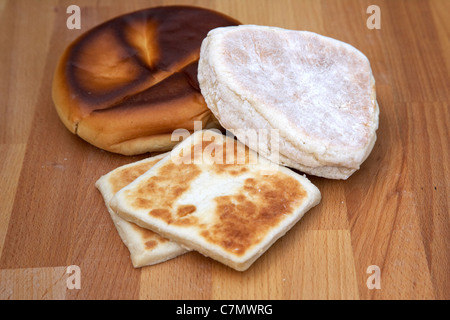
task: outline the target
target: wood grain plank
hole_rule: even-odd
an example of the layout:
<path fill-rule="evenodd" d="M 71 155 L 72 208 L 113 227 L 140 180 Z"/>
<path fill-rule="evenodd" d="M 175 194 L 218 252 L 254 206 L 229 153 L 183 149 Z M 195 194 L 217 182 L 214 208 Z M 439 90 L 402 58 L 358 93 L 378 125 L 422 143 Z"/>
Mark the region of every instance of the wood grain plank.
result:
<path fill-rule="evenodd" d="M 332 22 L 333 36 L 351 39 L 366 52 L 373 65 L 381 111 L 379 137 L 375 148 L 365 165 L 372 168 L 380 181 L 371 180 L 372 174 L 362 170 L 352 177 L 352 184 L 346 184 L 348 209 L 356 262 L 358 271 L 371 264 L 384 263 L 392 279 L 398 276 L 398 280 L 389 282 L 399 287 L 378 291 L 369 291 L 361 284 L 360 289 L 363 299 L 372 296 L 378 298 L 383 297 L 404 296 L 424 298 L 432 298 L 434 294 L 430 290 L 430 273 L 427 269 L 427 259 L 420 241 L 428 241 L 421 237 L 423 225 L 417 222 L 420 212 L 415 212 L 411 216 L 407 205 L 414 200 L 409 198 L 418 182 L 409 183 L 405 177 L 411 175 L 424 180 L 427 171 L 408 171 L 414 163 L 423 165 L 429 161 L 417 157 L 434 151 L 410 152 L 404 147 L 407 145 L 414 146 L 417 140 L 410 140 L 412 131 L 405 135 L 403 121 L 409 121 L 412 130 L 416 129 L 414 124 L 427 122 L 421 114 L 409 119 L 406 114 L 420 110 L 437 110 L 420 102 L 406 107 L 395 104 L 395 100 L 422 101 L 448 100 L 444 82 L 448 78 L 445 71 L 433 71 L 443 60 L 439 42 L 433 34 L 434 22 L 430 16 L 426 3 L 414 1 L 408 2 L 380 2 L 382 21 L 381 30 L 359 30 L 350 22 L 351 29 L 338 28 L 345 23 L 343 14 Z M 343 2 L 327 3 L 323 12 L 347 11 L 347 16 L 358 17 L 356 5 L 345 7 Z M 407 237 L 408 245 L 404 249 L 409 252 L 410 256 L 403 256 L 400 251 L 403 243 L 396 235 L 405 231 L 403 223 L 414 227 L 415 236 Z M 417 146 L 427 146 L 433 141 L 421 132 L 422 142 Z M 418 263 L 425 271 L 420 274 L 413 272 Z M 403 261 L 403 268 L 393 267 L 399 260 Z M 425 10 L 418 20 L 410 18 L 418 16 L 418 10 Z M 448 252 L 443 244 L 440 248 L 441 259 L 444 252 Z M 360 284 L 367 275 L 359 272 Z M 421 286 L 421 296 L 412 288 Z M 444 128 L 438 136 L 448 136 Z M 369 45 L 368 37 L 374 45 L 364 46 L 364 42 Z M 411 219 L 399 222 L 406 215 Z M 449 223 L 441 220 L 445 229 Z M 364 173 L 365 179 L 358 181 Z M 445 231 L 441 230 L 438 234 L 443 235 Z M 370 190 L 367 186 L 378 188 Z M 374 199 L 383 199 L 381 203 Z M 366 216 L 370 212 L 374 217 Z M 445 264 L 446 258 L 439 265 Z M 434 82 L 440 78 L 439 84 Z M 419 176 L 417 172 L 425 172 Z M 445 237 L 437 237 L 442 241 Z M 363 199 L 356 202 L 357 198 Z M 398 284 L 402 282 L 404 287 Z"/>
<path fill-rule="evenodd" d="M 399 128 L 404 154 L 398 180 L 392 193 L 398 199 L 397 210 L 387 246 L 383 272 L 385 276 L 385 283 L 383 295 L 375 295 L 375 298 L 433 299 L 448 296 L 449 274 L 436 266 L 449 266 L 449 257 L 448 253 L 449 241 L 448 198 L 445 184 L 439 184 L 440 190 L 433 184 L 433 179 L 437 174 L 448 177 L 448 162 L 442 162 L 442 158 L 448 158 L 448 149 L 442 147 L 442 138 L 449 135 L 437 135 L 437 127 L 429 120 L 418 123 L 414 119 L 418 119 L 420 113 L 428 113 L 421 116 L 429 119 L 435 116 L 434 110 L 443 110 L 434 104 L 413 103 L 403 104 L 396 104 L 397 119 L 401 120 Z M 426 173 L 418 178 L 417 171 Z M 447 116 L 441 113 L 442 118 Z"/>
<path fill-rule="evenodd" d="M 2 196 L 2 201 L 0 201 L 0 257 L 3 250 L 3 247 L 7 232 L 12 209 L 14 201 L 21 169 L 26 148 L 26 144 L 12 144 L 4 145 L 0 144 L 0 176 L 2 183 L 0 186 L 0 193 Z"/>
<path fill-rule="evenodd" d="M 49 51 L 49 42 L 53 19 L 51 11 L 40 8 L 38 2 L 7 1 L 2 12 L 3 16 L 0 20 L 0 27 L 3 32 L 0 33 L 0 40 L 5 50 L 1 50 L 0 56 L 1 64 L 1 74 L 9 77 L 0 77 L 0 95 L 3 101 L 0 105 L 0 114 L 7 115 L 0 118 L 0 143 L 26 143 L 32 125 L 35 108 L 42 107 L 30 102 L 36 101 L 41 93 L 39 82 L 42 75 L 50 69 L 45 69 L 46 55 L 40 53 Z M 21 18 L 25 14 L 29 13 L 27 19 Z"/>
<path fill-rule="evenodd" d="M 400 183 L 397 190 L 398 202 L 398 212 L 395 218 L 392 229 L 389 233 L 388 238 L 389 239 L 381 271 L 381 290 L 371 290 L 372 299 L 435 299 L 431 275 L 427 263 L 423 239 L 420 235 L 421 226 L 416 209 L 416 199 L 414 193 L 410 192 L 407 184 L 404 186 Z"/>
<path fill-rule="evenodd" d="M 450 51 L 450 21 L 449 17 L 450 7 L 450 1 L 434 0 L 430 0 L 430 7 L 436 27 L 436 31 L 439 38 L 440 50 L 443 54 L 446 63 L 447 71 L 447 75 L 450 74 L 450 55 L 448 54 Z"/>
<path fill-rule="evenodd" d="M 173 300 L 184 299 L 197 299 L 199 300 L 211 298 L 211 265 L 215 262 L 207 258 L 196 252 L 190 252 L 160 264 L 143 268 L 141 272 L 139 299 L 145 300 L 152 299 L 169 299 Z"/>
<path fill-rule="evenodd" d="M 374 292 L 369 291 L 365 283 L 367 266 L 376 265 L 382 269 L 389 244 L 390 233 L 395 222 L 395 218 L 398 213 L 398 195 L 395 189 L 402 176 L 402 168 L 404 161 L 401 140 L 397 122 L 393 109 L 383 110 L 380 114 L 380 124 L 377 143 L 374 148 L 364 167 L 349 179 L 350 183 L 345 185 L 346 202 L 354 255 L 356 265 L 360 296 L 364 299 L 368 299 Z M 390 105 L 393 101 L 392 89 L 388 86 L 378 86 L 380 108 Z"/>
<path fill-rule="evenodd" d="M 211 299 L 229 299 L 233 300 L 252 299 L 278 299 L 283 296 L 284 272 L 280 267 L 287 261 L 286 255 L 289 251 L 286 239 L 280 239 L 245 272 L 238 272 L 218 263 L 214 263 L 212 271 L 212 288 Z"/>
<path fill-rule="evenodd" d="M 61 300 L 66 298 L 67 284 L 67 276 L 65 267 L 51 267 L 47 268 L 12 269 L 0 270 L 0 300 Z"/>
<path fill-rule="evenodd" d="M 419 186 L 427 181 L 426 176 L 421 176 L 421 182 L 415 180 L 418 172 L 431 172 L 426 168 L 411 170 L 415 165 L 425 165 L 426 161 L 420 158 L 430 153 L 424 150 L 420 151 L 416 149 L 418 145 L 425 147 L 430 143 L 422 132 L 423 143 L 416 144 L 420 137 L 413 138 L 412 131 L 418 132 L 411 111 L 421 109 L 402 103 L 396 103 L 392 114 L 386 114 L 382 117 L 379 143 L 374 155 L 379 160 L 379 171 L 371 175 L 366 175 L 357 188 L 349 185 L 347 191 L 347 202 L 357 269 L 361 270 L 364 266 L 377 265 L 381 268 L 384 279 L 390 279 L 383 290 L 370 292 L 359 286 L 363 298 L 379 298 L 406 297 L 424 299 L 434 298 L 431 285 L 432 277 L 429 266 L 430 249 L 427 249 L 427 243 L 433 238 L 433 234 L 425 234 L 423 228 L 434 224 L 423 220 L 438 214 L 441 227 L 439 239 L 444 240 L 448 226 L 447 215 L 442 215 L 441 210 L 448 210 L 445 206 L 435 211 L 430 210 L 428 196 Z M 439 249 L 435 248 L 437 264 L 441 266 L 448 264 L 448 259 L 444 243 L 440 243 Z M 367 180 L 368 176 L 381 182 L 375 184 Z M 361 197 L 365 200 L 356 202 L 354 197 Z M 444 288 L 435 281 L 435 287 Z M 364 186 L 376 187 L 372 191 Z M 358 277 L 363 278 L 367 275 L 360 273 Z M 448 283 L 448 278 L 440 280 Z M 352 207 L 351 203 L 359 203 Z M 417 286 L 422 289 L 416 291 Z M 361 178 L 357 175 L 355 179 Z"/>
<path fill-rule="evenodd" d="M 213 270 L 213 299 L 355 299 L 359 296 L 350 237 L 350 233 L 346 230 L 313 230 L 302 232 L 297 239 L 296 246 L 289 246 L 287 241 L 280 240 L 245 273 L 237 272 L 217 264 Z"/>
<path fill-rule="evenodd" d="M 31 113 L 33 117 L 24 160 L 24 166 L 19 179 L 17 191 L 12 213 L 10 233 L 13 241 L 6 241 L 7 245 L 2 255 L 2 268 L 15 268 L 42 267 L 54 265 L 64 265 L 64 256 L 54 262 L 50 256 L 47 261 L 44 257 L 49 255 L 49 247 L 51 242 L 57 245 L 52 236 L 55 228 L 64 218 L 59 207 L 60 198 L 54 195 L 61 195 L 61 191 L 66 193 L 65 199 L 70 199 L 69 193 L 70 189 L 64 186 L 68 153 L 60 153 L 62 149 L 59 143 L 56 148 L 51 144 L 42 142 L 51 142 L 54 138 L 54 130 L 52 125 L 57 125 L 59 129 L 63 129 L 52 105 L 50 92 L 52 73 L 36 74 L 36 77 L 41 77 L 40 92 L 44 93 L 36 100 L 29 100 L 27 104 L 37 106 L 48 106 L 41 108 L 37 108 Z M 53 69 L 54 63 L 50 55 L 45 62 L 45 69 Z M 30 261 L 30 257 L 37 253 L 40 258 L 39 262 Z M 67 131 L 63 131 L 66 137 L 70 136 Z M 52 47 L 57 38 L 53 38 Z M 13 123 L 19 122 L 13 118 Z M 62 228 L 59 232 L 65 232 Z"/>
<path fill-rule="evenodd" d="M 345 182 L 341 181 L 330 181 L 326 179 L 310 176 L 308 176 L 311 182 L 319 188 L 322 198 L 320 203 L 310 212 L 306 213 L 304 217 L 300 220 L 301 228 L 305 230 L 349 230 L 350 226 L 348 221 L 346 200 L 345 191 Z"/>
<path fill-rule="evenodd" d="M 419 230 L 423 243 L 428 269 L 431 275 L 435 291 L 435 298 L 443 299 L 450 296 L 450 273 L 448 269 L 450 265 L 450 221 L 449 217 L 450 211 L 450 200 L 449 196 L 450 188 L 449 149 L 450 143 L 449 139 L 450 133 L 448 125 L 450 123 L 449 104 L 438 103 L 409 103 L 403 107 L 408 110 L 407 119 L 403 122 L 407 123 L 408 144 L 406 144 L 408 155 L 408 175 L 410 179 L 409 188 L 412 192 L 413 198 L 410 202 L 414 203 L 415 209 L 419 222 Z M 416 119 L 424 119 L 418 123 Z M 418 176 L 418 172 L 425 173 Z M 447 269 L 442 267 L 447 265 Z"/>
<path fill-rule="evenodd" d="M 382 43 L 389 47 L 389 58 L 393 67 L 391 71 L 395 88 L 395 94 L 396 100 L 411 102 L 415 101 L 420 102 L 449 101 L 448 81 L 449 77 L 448 70 L 444 68 L 446 55 L 443 51 L 437 31 L 439 25 L 434 21 L 428 1 L 391 1 L 383 12 L 385 21 L 384 26 L 388 31 Z"/>
<path fill-rule="evenodd" d="M 86 189 L 86 193 L 79 192 L 70 204 L 66 206 L 64 211 L 70 213 L 71 217 L 65 224 L 67 235 L 64 243 L 59 247 L 52 246 L 51 249 L 58 255 L 65 255 L 65 265 L 75 265 L 79 266 L 83 275 L 83 289 L 69 291 L 68 298 L 73 299 L 96 299 L 100 292 L 103 299 L 137 299 L 139 294 L 140 270 L 132 267 L 128 250 L 123 243 L 116 230 L 100 194 L 92 183 L 92 177 L 85 180 L 75 188 Z M 97 158 L 98 153 L 94 151 L 81 171 L 80 176 L 95 177 L 100 175 L 92 174 L 92 169 L 104 170 L 102 164 L 106 159 Z"/>

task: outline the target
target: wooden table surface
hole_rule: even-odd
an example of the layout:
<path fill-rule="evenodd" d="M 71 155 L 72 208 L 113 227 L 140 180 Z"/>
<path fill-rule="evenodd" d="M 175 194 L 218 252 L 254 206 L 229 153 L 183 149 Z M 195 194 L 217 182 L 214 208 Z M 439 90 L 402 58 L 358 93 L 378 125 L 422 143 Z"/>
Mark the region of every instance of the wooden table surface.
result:
<path fill-rule="evenodd" d="M 446 0 L 385 0 L 283 0 L 113 1 L 1 0 L 0 5 L 0 178 L 0 299 L 450 299 L 449 157 L 450 47 L 450 1 Z M 141 8 L 171 4 L 185 4 L 211 8 L 232 16 L 244 23 L 277 26 L 290 29 L 309 30 L 347 42 L 364 52 L 371 62 L 377 85 L 377 94 L 381 112 L 377 142 L 370 156 L 359 171 L 346 181 L 335 181 L 309 176 L 322 192 L 323 200 L 245 272 L 237 272 L 197 253 L 192 252 L 158 265 L 137 269 L 132 268 L 128 251 L 121 241 L 107 212 L 101 196 L 94 184 L 98 177 L 123 164 L 138 160 L 145 156 L 125 157 L 99 150 L 70 133 L 59 120 L 51 99 L 51 81 L 56 62 L 67 45 L 83 32 L 109 18 Z M 81 30 L 68 30 L 66 7 L 76 3 L 81 9 Z M 368 29 L 368 5 L 379 5 L 381 29 Z M 81 289 L 70 287 L 70 266 L 79 266 Z M 381 289 L 368 287 L 377 273 Z"/>

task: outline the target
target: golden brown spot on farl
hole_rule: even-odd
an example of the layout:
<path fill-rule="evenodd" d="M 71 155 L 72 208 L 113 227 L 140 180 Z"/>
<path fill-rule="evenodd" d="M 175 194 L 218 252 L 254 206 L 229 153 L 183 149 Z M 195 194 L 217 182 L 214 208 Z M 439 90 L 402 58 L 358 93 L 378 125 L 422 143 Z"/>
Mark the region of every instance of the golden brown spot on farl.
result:
<path fill-rule="evenodd" d="M 182 205 L 177 208 L 177 216 L 179 217 L 183 217 L 196 211 L 196 206 L 194 205 Z"/>
<path fill-rule="evenodd" d="M 154 161 L 144 162 L 140 164 L 125 168 L 119 170 L 110 177 L 110 182 L 113 187 L 113 193 L 117 192 L 121 189 L 129 184 L 141 175 L 147 171 L 155 164 L 156 164 L 157 160 Z"/>
<path fill-rule="evenodd" d="M 199 220 L 197 217 L 193 216 L 186 216 L 184 217 L 183 217 L 173 221 L 173 225 L 182 226 L 188 226 L 197 225 L 199 221 Z"/>
<path fill-rule="evenodd" d="M 140 208 L 144 208 L 149 207 L 153 204 L 152 200 L 141 197 L 138 197 L 134 200 L 133 205 Z"/>
<path fill-rule="evenodd" d="M 240 167 L 242 168 L 232 169 L 230 169 L 229 172 L 229 174 L 233 176 L 237 176 L 245 173 L 248 172 L 248 168 L 244 166 Z"/>
<path fill-rule="evenodd" d="M 201 232 L 202 236 L 209 241 L 219 245 L 228 251 L 238 255 L 242 255 L 250 248 L 264 237 L 270 229 L 278 225 L 285 216 L 293 213 L 295 206 L 302 202 L 306 194 L 305 190 L 297 180 L 287 175 L 281 174 L 268 176 L 260 176 L 256 179 L 246 179 L 244 187 L 235 195 L 215 197 L 216 207 L 216 221 L 213 226 Z"/>
<path fill-rule="evenodd" d="M 148 240 L 150 241 L 146 241 L 145 244 L 144 243 L 146 249 L 149 250 L 154 249 L 158 244 L 158 242 L 154 240 Z"/>
<path fill-rule="evenodd" d="M 158 208 L 160 209 L 154 209 L 150 210 L 149 214 L 153 216 L 164 220 L 169 223 L 169 221 L 172 221 L 170 211 L 167 209 L 162 209 Z"/>

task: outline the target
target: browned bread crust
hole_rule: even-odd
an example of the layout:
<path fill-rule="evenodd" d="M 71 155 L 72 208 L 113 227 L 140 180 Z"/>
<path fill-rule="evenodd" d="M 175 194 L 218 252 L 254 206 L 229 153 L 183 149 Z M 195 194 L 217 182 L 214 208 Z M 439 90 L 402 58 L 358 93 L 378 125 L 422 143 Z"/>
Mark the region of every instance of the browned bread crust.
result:
<path fill-rule="evenodd" d="M 55 106 L 61 120 L 68 129 L 90 143 L 104 150 L 127 155 L 141 154 L 146 152 L 170 150 L 176 142 L 171 141 L 171 133 L 176 129 L 182 128 L 192 131 L 196 120 L 202 122 L 204 128 L 219 127 L 218 123 L 207 107 L 199 88 L 197 77 L 197 69 L 201 43 L 211 29 L 223 26 L 238 25 L 238 21 L 219 13 L 210 10 L 185 6 L 167 6 L 142 10 L 117 17 L 92 28 L 70 44 L 61 56 L 54 75 L 52 93 Z"/>

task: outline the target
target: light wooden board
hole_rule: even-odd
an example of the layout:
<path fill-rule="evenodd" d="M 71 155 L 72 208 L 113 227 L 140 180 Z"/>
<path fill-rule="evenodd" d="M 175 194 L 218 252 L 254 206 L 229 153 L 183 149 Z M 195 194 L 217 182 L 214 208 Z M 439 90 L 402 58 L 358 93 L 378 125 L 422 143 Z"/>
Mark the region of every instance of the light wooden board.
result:
<path fill-rule="evenodd" d="M 449 157 L 450 49 L 450 0 L 419 1 L 300 0 L 132 1 L 37 1 L 1 0 L 0 9 L 0 146 L 0 299 L 450 299 Z M 155 266 L 138 269 L 132 267 L 127 250 L 118 236 L 101 197 L 94 184 L 99 176 L 119 166 L 143 158 L 120 156 L 101 151 L 69 133 L 61 123 L 54 109 L 50 93 L 52 76 L 57 61 L 64 48 L 81 33 L 104 20 L 136 9 L 169 4 L 186 4 L 215 9 L 249 24 L 257 24 L 312 31 L 350 43 L 366 54 L 371 62 L 377 85 L 378 102 L 381 110 L 378 140 L 372 153 L 359 171 L 346 181 L 334 181 L 310 176 L 322 192 L 323 201 L 277 242 L 246 272 L 238 272 L 193 252 Z M 82 30 L 68 30 L 66 8 L 72 4 L 80 5 L 82 15 Z M 381 29 L 369 30 L 366 25 L 368 5 L 377 4 L 381 10 Z M 71 288 L 67 267 L 77 265 L 81 273 L 81 289 Z M 369 289 L 370 266 L 377 266 L 381 273 L 381 289 Z"/>

